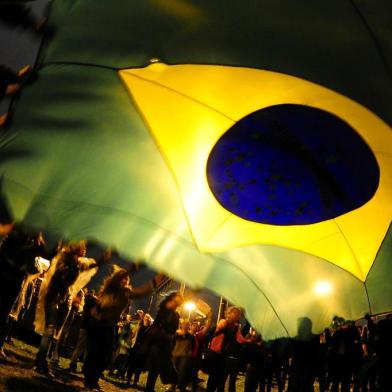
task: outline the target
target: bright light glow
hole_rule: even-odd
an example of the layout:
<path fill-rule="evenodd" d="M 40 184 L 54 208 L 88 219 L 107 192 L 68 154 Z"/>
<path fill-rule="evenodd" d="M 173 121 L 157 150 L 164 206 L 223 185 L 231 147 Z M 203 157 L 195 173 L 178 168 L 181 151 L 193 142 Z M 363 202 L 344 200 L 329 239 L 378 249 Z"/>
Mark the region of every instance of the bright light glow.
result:
<path fill-rule="evenodd" d="M 331 294 L 333 290 L 333 287 L 331 283 L 327 281 L 317 281 L 314 287 L 314 292 L 319 296 L 327 296 Z"/>
<path fill-rule="evenodd" d="M 190 312 L 195 310 L 196 308 L 196 306 L 194 302 L 189 301 L 184 304 L 184 309 Z"/>
<path fill-rule="evenodd" d="M 50 265 L 50 261 L 46 259 L 39 256 L 38 255 L 35 259 L 35 260 L 40 266 L 43 271 L 47 271 L 49 269 Z"/>

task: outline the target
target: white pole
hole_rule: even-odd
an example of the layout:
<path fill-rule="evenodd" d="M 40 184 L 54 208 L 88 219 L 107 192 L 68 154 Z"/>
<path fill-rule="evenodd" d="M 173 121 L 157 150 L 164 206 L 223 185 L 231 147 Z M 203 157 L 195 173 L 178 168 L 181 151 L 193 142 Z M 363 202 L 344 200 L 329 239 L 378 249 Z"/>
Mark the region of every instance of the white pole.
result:
<path fill-rule="evenodd" d="M 220 298 L 218 313 L 218 317 L 217 320 L 219 323 L 220 318 L 221 320 L 222 309 L 224 301 L 222 295 Z"/>

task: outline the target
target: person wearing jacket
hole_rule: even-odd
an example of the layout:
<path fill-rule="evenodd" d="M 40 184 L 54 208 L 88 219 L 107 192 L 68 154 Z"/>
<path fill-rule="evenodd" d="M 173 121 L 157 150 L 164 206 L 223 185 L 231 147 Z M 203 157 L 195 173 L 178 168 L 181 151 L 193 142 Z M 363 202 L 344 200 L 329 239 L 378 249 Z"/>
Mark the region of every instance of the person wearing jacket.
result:
<path fill-rule="evenodd" d="M 140 318 L 140 320 L 135 328 L 134 335 L 133 335 L 131 352 L 129 357 L 127 369 L 127 385 L 130 385 L 133 376 L 133 386 L 137 386 L 139 382 L 140 375 L 146 364 L 147 355 L 144 342 L 146 334 L 153 322 L 151 315 L 140 310 L 138 310 L 138 314 Z"/>
<path fill-rule="evenodd" d="M 115 266 L 114 272 L 106 279 L 98 296 L 96 305 L 91 309 L 91 315 L 87 329 L 88 336 L 87 353 L 83 370 L 85 378 L 84 382 L 86 388 L 91 389 L 99 388 L 98 381 L 102 375 L 113 348 L 113 342 L 114 330 L 122 314 L 129 306 L 131 299 L 145 296 L 151 293 L 156 286 L 160 283 L 162 276 L 157 274 L 153 281 L 134 289 L 130 284 L 129 272 L 125 269 Z"/>
<path fill-rule="evenodd" d="M 146 338 L 149 346 L 148 355 L 148 374 L 146 386 L 146 392 L 153 392 L 155 389 L 155 384 L 159 374 L 163 383 L 174 385 L 177 381 L 177 375 L 172 363 L 172 351 L 174 343 L 175 334 L 179 326 L 179 315 L 176 310 L 182 304 L 184 300 L 182 296 L 179 292 L 173 292 L 164 299 L 161 303 L 155 320 L 147 334 Z"/>
<path fill-rule="evenodd" d="M 61 334 L 66 315 L 60 319 L 61 311 L 63 308 L 69 310 L 74 292 L 78 292 L 80 288 L 86 284 L 97 271 L 97 265 L 94 259 L 89 259 L 85 257 L 86 253 L 86 245 L 84 241 L 69 246 L 63 247 L 53 259 L 50 267 L 41 286 L 36 311 L 35 323 L 35 328 L 37 332 L 42 334 L 40 345 L 35 361 L 36 371 L 51 378 L 54 376 L 51 372 L 48 366 L 47 357 L 51 348 Z"/>
<path fill-rule="evenodd" d="M 242 315 L 241 309 L 235 306 L 227 308 L 226 318 L 219 321 L 215 331 L 215 334 L 210 344 L 210 349 L 209 354 L 213 357 L 212 366 L 207 384 L 207 392 L 223 392 L 227 378 L 229 378 L 229 392 L 235 392 L 236 388 L 236 380 L 239 370 L 241 345 L 251 341 L 241 335 L 240 326 L 240 319 Z"/>

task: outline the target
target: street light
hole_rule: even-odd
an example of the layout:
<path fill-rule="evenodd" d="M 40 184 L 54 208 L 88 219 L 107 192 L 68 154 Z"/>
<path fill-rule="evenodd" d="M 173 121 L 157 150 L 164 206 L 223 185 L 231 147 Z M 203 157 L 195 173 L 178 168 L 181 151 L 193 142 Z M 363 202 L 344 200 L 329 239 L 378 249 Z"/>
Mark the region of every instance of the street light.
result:
<path fill-rule="evenodd" d="M 333 286 L 332 286 L 331 282 L 327 281 L 317 281 L 314 287 L 314 291 L 317 296 L 323 297 L 327 296 L 331 294 L 333 290 Z"/>
<path fill-rule="evenodd" d="M 186 301 L 184 305 L 184 309 L 188 311 L 188 321 L 190 320 L 191 316 L 191 312 L 195 310 L 196 309 L 196 305 L 195 303 L 191 301 Z"/>

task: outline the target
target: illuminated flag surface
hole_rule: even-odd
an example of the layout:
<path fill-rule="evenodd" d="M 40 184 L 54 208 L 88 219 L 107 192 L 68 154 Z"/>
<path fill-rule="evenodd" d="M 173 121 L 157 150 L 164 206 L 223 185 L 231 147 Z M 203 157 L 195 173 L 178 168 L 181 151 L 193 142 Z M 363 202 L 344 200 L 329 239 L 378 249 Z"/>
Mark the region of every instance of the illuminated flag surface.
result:
<path fill-rule="evenodd" d="M 388 278 L 392 272 L 392 133 L 389 125 L 392 121 L 391 30 L 386 17 L 392 12 L 390 2 L 336 1 L 309 4 L 306 0 L 282 3 L 265 1 L 105 0 L 54 0 L 49 19 L 57 31 L 43 52 L 39 79 L 23 91 L 12 128 L 1 136 L 1 157 L 2 193 L 17 220 L 58 235 L 76 239 L 93 237 L 129 255 L 142 256 L 153 266 L 195 287 L 207 287 L 245 308 L 249 320 L 268 338 L 296 334 L 296 320 L 304 315 L 312 319 L 315 331 L 327 326 L 335 313 L 351 320 L 369 312 L 378 313 L 392 310 L 392 286 Z"/>

